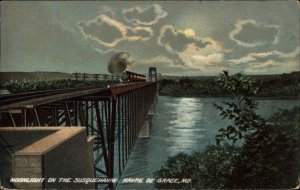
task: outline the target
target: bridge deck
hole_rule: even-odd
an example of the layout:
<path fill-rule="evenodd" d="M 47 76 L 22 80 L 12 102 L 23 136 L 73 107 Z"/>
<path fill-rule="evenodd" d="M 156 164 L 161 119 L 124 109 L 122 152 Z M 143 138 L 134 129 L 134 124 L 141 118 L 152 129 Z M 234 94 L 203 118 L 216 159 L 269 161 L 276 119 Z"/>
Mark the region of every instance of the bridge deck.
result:
<path fill-rule="evenodd" d="M 115 98 L 117 95 L 149 85 L 151 83 L 135 83 L 133 84 L 121 85 L 117 85 L 99 88 L 79 89 L 74 88 L 66 89 L 49 90 L 33 92 L 21 93 L 17 94 L 3 95 L 0 96 L 0 111 L 22 108 L 33 108 L 33 107 L 51 103 L 52 102 L 60 101 L 82 97 L 86 96 L 95 98 L 99 96 L 91 96 L 94 94 L 111 95 Z M 87 99 L 89 98 L 84 98 Z"/>
<path fill-rule="evenodd" d="M 38 95 L 43 97 L 41 97 L 31 96 L 25 98 L 28 100 L 13 99 L 9 101 L 14 102 L 16 103 L 11 103 L 0 107 L 0 110 L 7 110 L 21 108 L 31 108 L 42 105 L 48 104 L 54 102 L 66 100 L 73 98 L 75 98 L 92 94 L 102 92 L 107 90 L 107 88 L 97 88 L 95 89 L 90 89 L 80 90 L 68 92 L 69 90 L 62 91 L 56 92 L 54 94 L 50 93 L 40 94 Z"/>

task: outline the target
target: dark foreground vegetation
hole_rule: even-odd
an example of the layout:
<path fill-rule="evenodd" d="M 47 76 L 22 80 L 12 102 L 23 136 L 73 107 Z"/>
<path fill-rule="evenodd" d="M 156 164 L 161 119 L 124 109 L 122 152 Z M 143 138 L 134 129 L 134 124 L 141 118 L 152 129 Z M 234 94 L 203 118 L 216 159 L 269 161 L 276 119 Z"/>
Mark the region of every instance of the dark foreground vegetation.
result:
<path fill-rule="evenodd" d="M 213 96 L 230 96 L 230 91 L 222 88 L 218 85 L 217 77 L 202 77 L 194 78 L 184 77 L 177 81 L 170 79 L 162 79 L 159 83 L 159 95 L 176 96 Z M 256 93 L 254 97 L 263 98 L 300 98 L 300 72 L 293 72 L 289 74 L 276 75 L 270 76 L 246 76 L 250 79 L 252 79 L 253 83 L 263 89 Z M 254 96 L 252 92 L 251 96 Z M 239 73 L 235 75 L 240 75 Z"/>
<path fill-rule="evenodd" d="M 251 97 L 266 89 L 258 86 L 256 82 L 238 75 L 230 76 L 225 71 L 216 81 L 220 89 L 235 97 L 235 102 L 231 103 L 225 102 L 221 105 L 215 105 L 216 109 L 220 111 L 220 117 L 231 120 L 233 125 L 223 127 L 216 136 L 216 145 L 207 146 L 205 150 L 195 152 L 189 155 L 184 153 L 179 153 L 175 156 L 169 157 L 165 165 L 153 175 L 157 178 L 188 178 L 192 179 L 192 183 L 188 184 L 170 184 L 155 183 L 156 188 L 168 189 L 187 188 L 228 188 L 232 189 L 241 188 L 259 189 L 290 188 L 295 187 L 300 174 L 300 107 L 297 106 L 290 110 L 280 110 L 267 119 L 263 118 L 256 114 L 257 104 Z"/>

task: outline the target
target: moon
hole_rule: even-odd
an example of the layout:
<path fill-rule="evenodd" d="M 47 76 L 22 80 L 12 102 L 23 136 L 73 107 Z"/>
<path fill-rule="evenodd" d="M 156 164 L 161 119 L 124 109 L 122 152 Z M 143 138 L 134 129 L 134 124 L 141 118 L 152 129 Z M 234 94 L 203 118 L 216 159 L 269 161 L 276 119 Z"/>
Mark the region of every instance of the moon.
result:
<path fill-rule="evenodd" d="M 183 31 L 186 37 L 195 38 L 196 37 L 196 33 L 193 29 L 189 28 L 188 28 Z"/>

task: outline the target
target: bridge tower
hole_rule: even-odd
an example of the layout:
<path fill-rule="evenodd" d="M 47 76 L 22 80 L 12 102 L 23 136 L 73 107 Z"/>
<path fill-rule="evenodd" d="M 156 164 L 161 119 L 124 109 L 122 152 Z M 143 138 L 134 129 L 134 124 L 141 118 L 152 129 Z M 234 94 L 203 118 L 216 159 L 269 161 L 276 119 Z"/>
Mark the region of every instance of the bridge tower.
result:
<path fill-rule="evenodd" d="M 156 67 L 150 67 L 149 70 L 149 75 L 148 75 L 150 83 L 151 82 L 156 82 L 157 80 L 157 72 Z"/>

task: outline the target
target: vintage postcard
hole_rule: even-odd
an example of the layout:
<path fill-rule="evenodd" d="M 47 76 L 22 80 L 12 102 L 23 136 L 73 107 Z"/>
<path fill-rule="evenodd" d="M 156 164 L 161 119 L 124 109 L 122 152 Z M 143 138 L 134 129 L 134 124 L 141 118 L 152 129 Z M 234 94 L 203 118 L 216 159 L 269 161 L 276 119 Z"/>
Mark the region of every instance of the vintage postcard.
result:
<path fill-rule="evenodd" d="M 300 32 L 300 4 L 297 0 L 275 1 L 211 1 L 198 1 L 1 1 L 0 108 L 0 189 L 220 189 L 300 189 Z"/>

